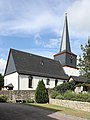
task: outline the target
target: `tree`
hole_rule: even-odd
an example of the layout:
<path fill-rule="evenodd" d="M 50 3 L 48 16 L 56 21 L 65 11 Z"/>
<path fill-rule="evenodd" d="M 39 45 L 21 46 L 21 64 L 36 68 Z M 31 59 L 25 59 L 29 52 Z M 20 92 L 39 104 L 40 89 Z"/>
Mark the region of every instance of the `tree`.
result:
<path fill-rule="evenodd" d="M 86 78 L 90 78 L 90 39 L 88 39 L 88 42 L 85 46 L 81 45 L 81 49 L 83 53 L 81 58 L 80 56 L 79 58 L 79 62 L 78 66 L 80 67 L 80 75 L 86 77 Z"/>
<path fill-rule="evenodd" d="M 59 92 L 59 93 L 63 94 L 68 90 L 74 91 L 76 83 L 73 79 L 72 81 L 68 82 L 66 82 L 55 87 L 54 90 Z"/>
<path fill-rule="evenodd" d="M 47 103 L 49 101 L 48 92 L 46 88 L 45 89 L 45 85 L 42 79 L 41 82 L 40 80 L 36 89 L 35 95 L 35 99 L 37 103 Z"/>
<path fill-rule="evenodd" d="M 2 74 L 0 74 L 0 86 L 1 88 L 4 84 L 4 78 Z"/>

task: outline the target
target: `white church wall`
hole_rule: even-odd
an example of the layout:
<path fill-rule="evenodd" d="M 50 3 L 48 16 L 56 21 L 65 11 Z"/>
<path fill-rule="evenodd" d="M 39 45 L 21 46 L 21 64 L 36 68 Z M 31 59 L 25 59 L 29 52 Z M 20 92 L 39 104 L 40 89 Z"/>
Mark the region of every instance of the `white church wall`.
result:
<path fill-rule="evenodd" d="M 40 80 L 43 80 L 46 87 L 47 88 L 51 88 L 55 87 L 55 79 L 51 78 L 49 78 L 50 82 L 49 81 L 49 85 L 47 85 L 47 78 L 45 77 L 31 76 L 33 77 L 32 84 L 32 88 L 29 88 L 29 76 L 27 75 L 18 75 L 18 73 L 16 72 L 5 76 L 4 79 L 4 86 L 8 85 L 8 84 L 12 83 L 14 87 L 13 90 L 18 90 L 18 86 L 19 88 L 19 90 L 36 90 L 38 83 Z M 64 81 L 59 79 L 57 85 L 64 83 L 62 82 Z M 19 87 L 18 84 L 18 77 L 19 79 Z"/>
<path fill-rule="evenodd" d="M 77 69 L 65 66 L 66 67 L 63 67 L 64 70 L 67 75 L 72 76 L 79 76 L 79 69 Z"/>
<path fill-rule="evenodd" d="M 29 90 L 28 85 L 28 75 L 19 75 L 19 90 Z"/>
<path fill-rule="evenodd" d="M 18 73 L 16 72 L 5 76 L 4 79 L 4 86 L 5 86 L 12 83 L 14 87 L 13 90 L 18 90 Z"/>
<path fill-rule="evenodd" d="M 19 84 L 20 88 L 18 89 L 23 90 L 35 90 L 39 81 L 40 80 L 36 77 L 32 76 L 33 77 L 32 82 L 32 88 L 29 88 L 29 75 L 19 75 L 20 84 L 19 82 Z"/>
<path fill-rule="evenodd" d="M 29 88 L 29 76 L 27 75 L 19 75 L 19 77 L 20 83 L 19 81 L 20 86 L 19 84 L 20 88 L 18 89 L 23 90 L 36 90 L 38 83 L 40 80 L 43 80 L 46 87 L 47 88 L 51 88 L 55 87 L 55 79 L 50 78 L 49 77 L 50 81 L 49 85 L 47 85 L 47 78 L 45 77 L 31 76 L 33 77 L 32 84 L 32 88 Z M 63 80 L 58 80 L 58 84 L 56 85 L 60 85 L 59 84 L 63 83 Z"/>
<path fill-rule="evenodd" d="M 66 80 L 60 80 L 59 78 L 57 85 L 63 84 L 62 83 Z"/>
<path fill-rule="evenodd" d="M 38 83 L 40 80 L 43 80 L 44 84 L 45 84 L 46 88 L 53 88 L 55 85 L 55 80 L 51 79 L 50 80 L 50 84 L 48 85 L 46 84 L 47 78 L 43 77 L 41 77 L 33 76 L 33 88 L 31 89 L 36 90 Z"/>
<path fill-rule="evenodd" d="M 49 77 L 50 81 L 49 85 L 47 85 L 47 78 L 43 77 L 34 77 L 35 88 L 33 89 L 36 89 L 37 85 L 40 80 L 43 80 L 44 84 L 45 84 L 46 88 L 51 88 L 55 87 L 55 79 L 50 78 Z M 36 83 L 36 81 L 37 81 L 37 82 Z"/>
<path fill-rule="evenodd" d="M 49 85 L 47 85 L 47 78 L 43 77 L 35 77 L 33 78 L 34 82 L 34 91 L 36 89 L 37 85 L 40 80 L 43 80 L 46 87 L 47 88 L 54 88 L 55 86 L 55 80 L 57 79 L 50 78 L 49 77 L 50 81 Z M 59 78 L 57 85 L 62 84 L 64 80 L 60 80 Z"/>

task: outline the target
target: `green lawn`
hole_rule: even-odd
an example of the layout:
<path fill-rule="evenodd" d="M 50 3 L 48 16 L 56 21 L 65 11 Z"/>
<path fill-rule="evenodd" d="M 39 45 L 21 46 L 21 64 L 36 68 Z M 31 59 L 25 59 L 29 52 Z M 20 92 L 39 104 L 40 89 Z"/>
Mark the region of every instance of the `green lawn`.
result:
<path fill-rule="evenodd" d="M 88 119 L 89 120 L 90 120 L 90 112 L 81 111 L 79 110 L 75 110 L 73 109 L 60 106 L 49 104 L 42 104 L 32 103 L 28 103 L 28 105 L 32 105 L 37 107 L 41 107 L 47 109 L 51 109 L 56 111 L 60 111 L 61 113 L 65 113 L 66 114 L 75 116 Z"/>

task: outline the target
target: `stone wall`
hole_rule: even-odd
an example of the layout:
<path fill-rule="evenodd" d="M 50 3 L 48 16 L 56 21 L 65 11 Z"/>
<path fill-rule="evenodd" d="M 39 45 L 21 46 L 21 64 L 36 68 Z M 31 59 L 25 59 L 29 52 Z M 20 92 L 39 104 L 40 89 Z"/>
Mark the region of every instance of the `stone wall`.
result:
<path fill-rule="evenodd" d="M 62 106 L 74 109 L 86 111 L 90 112 L 90 103 L 86 102 L 75 101 L 65 100 L 51 99 L 51 97 L 49 101 L 51 105 L 52 104 L 53 104 Z"/>
<path fill-rule="evenodd" d="M 20 91 L 16 90 L 4 90 L 0 91 L 0 96 L 1 94 L 7 96 L 8 100 L 12 100 L 21 99 L 27 100 L 32 98 L 33 100 L 35 92 L 34 90 L 18 90 Z"/>

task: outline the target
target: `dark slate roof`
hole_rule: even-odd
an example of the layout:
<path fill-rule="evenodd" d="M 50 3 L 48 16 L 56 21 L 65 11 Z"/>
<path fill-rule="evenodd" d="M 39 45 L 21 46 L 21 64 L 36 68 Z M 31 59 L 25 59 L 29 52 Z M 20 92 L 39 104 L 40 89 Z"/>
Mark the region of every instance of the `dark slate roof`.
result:
<path fill-rule="evenodd" d="M 71 76 L 71 78 L 77 82 L 86 83 L 90 83 L 90 79 L 84 77 L 78 76 L 80 77 L 75 76 Z"/>
<path fill-rule="evenodd" d="M 36 55 L 29 53 L 16 50 L 12 49 L 11 50 L 11 51 L 14 61 L 16 69 L 17 72 L 23 74 L 28 74 L 33 75 L 46 77 L 55 78 L 67 79 L 68 77 L 64 72 L 64 71 L 61 64 L 59 63 L 61 62 L 51 59 Z"/>

